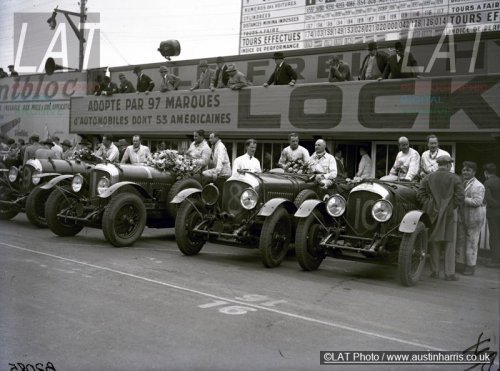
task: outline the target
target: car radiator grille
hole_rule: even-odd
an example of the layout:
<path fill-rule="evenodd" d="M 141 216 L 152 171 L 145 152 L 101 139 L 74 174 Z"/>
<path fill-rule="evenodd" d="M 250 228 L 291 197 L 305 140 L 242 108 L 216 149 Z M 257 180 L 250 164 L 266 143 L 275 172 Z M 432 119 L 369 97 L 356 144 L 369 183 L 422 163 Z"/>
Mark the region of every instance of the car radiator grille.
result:
<path fill-rule="evenodd" d="M 379 224 L 373 217 L 371 213 L 372 208 L 376 201 L 380 199 L 380 195 L 371 192 L 363 191 L 358 191 L 350 194 L 347 203 L 346 218 L 348 223 L 347 228 L 347 234 L 362 237 L 373 237 L 374 232 L 378 230 Z"/>

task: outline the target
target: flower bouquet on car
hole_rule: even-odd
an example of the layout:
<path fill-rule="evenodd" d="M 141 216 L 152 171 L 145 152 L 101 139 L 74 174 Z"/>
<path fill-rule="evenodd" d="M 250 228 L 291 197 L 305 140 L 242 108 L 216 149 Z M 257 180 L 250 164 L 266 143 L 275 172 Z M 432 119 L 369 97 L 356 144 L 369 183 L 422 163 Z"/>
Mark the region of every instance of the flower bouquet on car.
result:
<path fill-rule="evenodd" d="M 90 149 L 85 146 L 81 146 L 81 147 L 75 149 L 71 155 L 66 158 L 68 160 L 73 160 L 78 162 L 82 162 L 99 163 L 104 162 L 103 159 L 97 156 L 93 153 L 92 153 Z"/>
<path fill-rule="evenodd" d="M 307 163 L 300 159 L 295 160 L 285 163 L 284 167 L 283 168 L 286 173 L 301 174 L 306 174 L 310 173 L 310 169 L 308 163 Z"/>
<path fill-rule="evenodd" d="M 163 151 L 156 152 L 148 156 L 146 160 L 146 165 L 153 167 L 160 171 L 169 171 L 175 174 L 177 180 L 195 175 L 201 171 L 201 167 L 196 164 L 194 160 L 185 156 L 181 155 L 175 150 L 161 150 Z"/>

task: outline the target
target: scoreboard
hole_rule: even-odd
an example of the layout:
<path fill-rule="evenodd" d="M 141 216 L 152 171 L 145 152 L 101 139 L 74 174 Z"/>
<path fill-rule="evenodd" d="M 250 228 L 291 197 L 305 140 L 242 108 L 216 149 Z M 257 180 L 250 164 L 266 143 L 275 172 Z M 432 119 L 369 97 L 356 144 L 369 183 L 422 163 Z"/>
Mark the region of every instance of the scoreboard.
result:
<path fill-rule="evenodd" d="M 500 0 L 487 1 L 479 0 L 242 0 L 239 54 L 245 54 L 346 45 L 374 41 L 398 40 L 406 38 L 411 30 L 413 38 L 438 36 L 442 34 L 448 24 L 448 31 L 454 34 L 474 33 L 500 30 Z"/>

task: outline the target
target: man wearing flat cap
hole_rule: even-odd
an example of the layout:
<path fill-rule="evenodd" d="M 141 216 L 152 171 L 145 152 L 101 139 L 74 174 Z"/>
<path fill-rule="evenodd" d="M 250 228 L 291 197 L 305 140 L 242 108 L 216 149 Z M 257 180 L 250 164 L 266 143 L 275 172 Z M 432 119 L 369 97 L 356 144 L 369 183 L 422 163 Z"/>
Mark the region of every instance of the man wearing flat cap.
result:
<path fill-rule="evenodd" d="M 133 70 L 134 74 L 138 75 L 137 76 L 137 84 L 136 86 L 137 92 L 147 92 L 145 93 L 152 91 L 155 85 L 151 78 L 147 75 L 142 72 L 142 68 L 140 66 L 136 66 Z"/>
<path fill-rule="evenodd" d="M 201 60 L 199 64 L 199 67 L 201 71 L 200 75 L 197 81 L 194 86 L 190 89 L 191 91 L 199 89 L 209 89 L 214 78 L 215 72 L 214 70 L 210 69 L 207 60 Z"/>
<path fill-rule="evenodd" d="M 295 70 L 291 66 L 285 62 L 285 58 L 283 52 L 275 52 L 273 58 L 275 62 L 276 66 L 273 73 L 268 80 L 263 86 L 267 87 L 272 84 L 279 85 L 287 85 L 294 86 L 296 82 L 297 78 L 297 74 Z"/>
<path fill-rule="evenodd" d="M 135 89 L 132 83 L 128 80 L 127 79 L 125 74 L 123 73 L 119 73 L 119 78 L 120 82 L 119 91 L 121 93 L 134 93 L 135 91 Z"/>
<path fill-rule="evenodd" d="M 228 85 L 229 88 L 233 90 L 239 90 L 245 87 L 249 86 L 253 85 L 252 84 L 243 73 L 238 70 L 234 64 L 229 64 L 227 67 L 227 72 L 229 76 Z"/>
<path fill-rule="evenodd" d="M 33 133 L 29 138 L 29 142 L 30 144 L 26 147 L 23 160 L 23 164 L 27 164 L 25 163 L 30 159 L 31 159 L 35 158 L 35 154 L 38 149 L 42 147 L 42 146 L 39 142 L 39 136 L 37 133 Z"/>
<path fill-rule="evenodd" d="M 210 89 L 214 92 L 216 88 L 223 88 L 227 87 L 229 76 L 227 72 L 227 66 L 223 57 L 217 57 L 216 61 L 217 67 L 215 71 L 214 77 L 212 82 L 211 83 Z"/>
<path fill-rule="evenodd" d="M 179 85 L 181 81 L 179 77 L 173 74 L 171 74 L 166 66 L 161 66 L 159 70 L 162 80 L 160 87 L 160 92 L 166 92 L 170 91 L 177 90 Z"/>
<path fill-rule="evenodd" d="M 387 56 L 378 52 L 378 47 L 376 42 L 369 42 L 368 45 L 368 55 L 364 59 L 362 63 L 359 75 L 359 80 L 375 80 L 382 76 L 383 73 L 387 64 Z"/>
<path fill-rule="evenodd" d="M 437 158 L 438 169 L 423 179 L 417 192 L 417 199 L 421 203 L 423 211 L 429 216 L 432 226 L 430 230 L 429 243 L 431 250 L 431 278 L 439 278 L 439 266 L 440 248 L 445 249 L 445 271 L 444 279 L 448 281 L 457 281 L 458 277 L 455 274 L 455 247 L 451 244 L 454 239 L 456 214 L 456 209 L 464 203 L 464 188 L 460 177 L 454 173 L 450 172 L 453 160 L 449 155 L 442 155 Z"/>
<path fill-rule="evenodd" d="M 351 81 L 353 80 L 349 66 L 337 56 L 332 56 L 326 63 L 330 66 L 329 70 L 329 74 L 328 78 L 329 82 L 336 82 Z"/>
<path fill-rule="evenodd" d="M 10 72 L 10 76 L 12 77 L 19 76 L 18 72 L 14 70 L 14 65 L 9 65 L 8 68 Z"/>

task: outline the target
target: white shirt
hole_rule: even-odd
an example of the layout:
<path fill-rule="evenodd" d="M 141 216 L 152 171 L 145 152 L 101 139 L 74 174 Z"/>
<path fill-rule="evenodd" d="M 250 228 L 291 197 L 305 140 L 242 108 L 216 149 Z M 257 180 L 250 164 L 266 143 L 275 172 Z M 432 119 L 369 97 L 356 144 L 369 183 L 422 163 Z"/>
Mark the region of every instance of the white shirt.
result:
<path fill-rule="evenodd" d="M 303 147 L 299 145 L 295 150 L 292 150 L 290 146 L 284 148 L 281 154 L 281 156 L 279 160 L 279 165 L 284 165 L 289 162 L 298 160 L 299 159 L 303 160 L 305 164 L 309 161 L 310 157 L 308 151 Z"/>
<path fill-rule="evenodd" d="M 96 152 L 95 155 L 104 159 L 105 160 L 112 162 L 117 162 L 119 159 L 119 151 L 117 147 L 113 142 L 110 146 L 111 147 L 107 148 L 102 144 Z"/>
<path fill-rule="evenodd" d="M 368 179 L 372 176 L 371 172 L 372 166 L 372 162 L 370 157 L 368 154 L 364 154 L 361 159 L 359 164 L 358 171 L 355 176 L 362 178 L 360 179 Z"/>
<path fill-rule="evenodd" d="M 205 139 L 199 144 L 193 141 L 187 151 L 185 155 L 195 160 L 196 165 L 205 166 L 207 165 L 210 159 L 211 155 L 211 150 Z"/>
<path fill-rule="evenodd" d="M 444 156 L 442 155 L 447 155 L 451 157 L 447 151 L 438 148 L 433 155 L 430 150 L 425 151 L 421 156 L 420 169 L 422 175 L 426 175 L 434 172 L 438 169 L 438 165 L 436 161 L 437 157 Z M 454 172 L 454 165 L 452 162 L 452 166 L 450 172 Z"/>
<path fill-rule="evenodd" d="M 420 156 L 416 150 L 409 148 L 408 154 L 404 154 L 402 151 L 398 152 L 395 162 L 390 172 L 390 174 L 398 176 L 401 179 L 405 179 L 411 181 L 419 173 L 420 161 Z"/>
<path fill-rule="evenodd" d="M 247 170 L 251 172 L 257 173 L 261 173 L 262 172 L 260 162 L 255 156 L 250 157 L 247 152 L 245 154 L 241 156 L 236 158 L 233 164 L 233 168 L 232 173 L 233 176 L 239 174 L 237 170 Z"/>
<path fill-rule="evenodd" d="M 58 152 L 62 157 L 63 150 L 61 146 L 55 143 L 53 143 L 53 147 L 51 148 L 54 152 Z"/>
<path fill-rule="evenodd" d="M 131 145 L 126 148 L 121 163 L 126 163 L 129 159 L 131 164 L 144 163 L 146 162 L 146 158 L 150 155 L 150 151 L 149 147 L 142 145 L 136 149 Z"/>
<path fill-rule="evenodd" d="M 215 165 L 215 172 L 217 175 L 228 176 L 231 174 L 231 166 L 226 147 L 219 139 L 214 146 L 212 157 L 213 161 Z"/>
<path fill-rule="evenodd" d="M 325 175 L 325 179 L 329 179 L 331 180 L 337 178 L 337 166 L 335 157 L 325 152 L 319 155 L 315 152 L 310 158 L 309 163 L 310 169 L 316 173 L 323 174 Z"/>

